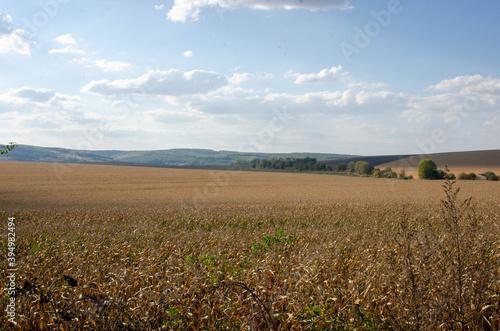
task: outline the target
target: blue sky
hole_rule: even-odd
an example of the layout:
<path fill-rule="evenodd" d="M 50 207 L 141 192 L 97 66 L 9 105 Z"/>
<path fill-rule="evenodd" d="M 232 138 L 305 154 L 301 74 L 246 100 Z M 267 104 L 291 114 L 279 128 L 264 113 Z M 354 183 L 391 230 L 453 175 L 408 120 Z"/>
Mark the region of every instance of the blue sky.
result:
<path fill-rule="evenodd" d="M 184 148 L 270 152 L 320 152 L 374 155 L 379 154 L 426 153 L 500 148 L 500 25 L 497 18 L 500 8 L 499 1 L 454 1 L 246 0 L 94 1 L 74 0 L 18 0 L 0 5 L 0 143 L 15 141 L 22 144 L 96 150 L 113 149 L 134 150 Z"/>

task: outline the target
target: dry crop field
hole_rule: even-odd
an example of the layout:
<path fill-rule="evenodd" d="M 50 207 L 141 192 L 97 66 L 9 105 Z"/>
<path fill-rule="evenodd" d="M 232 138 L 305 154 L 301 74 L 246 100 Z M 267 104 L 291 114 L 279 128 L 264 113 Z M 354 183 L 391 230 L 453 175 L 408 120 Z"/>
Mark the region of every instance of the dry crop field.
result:
<path fill-rule="evenodd" d="M 0 162 L 0 201 L 2 224 L 0 251 L 1 324 L 3 329 L 13 329 L 200 330 L 455 330 L 500 330 L 500 183 L 483 181 L 409 181 L 308 174 L 195 170 L 9 162 Z M 8 269 L 8 232 L 15 232 L 15 272 Z M 15 324 L 9 323 L 8 306 L 12 300 L 8 292 L 13 272 L 15 276 Z"/>

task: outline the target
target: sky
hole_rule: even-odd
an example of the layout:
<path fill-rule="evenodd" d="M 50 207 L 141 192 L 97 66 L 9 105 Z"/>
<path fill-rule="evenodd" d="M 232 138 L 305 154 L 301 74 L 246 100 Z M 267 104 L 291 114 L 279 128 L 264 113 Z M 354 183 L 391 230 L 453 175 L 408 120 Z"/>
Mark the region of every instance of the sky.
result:
<path fill-rule="evenodd" d="M 0 3 L 0 143 L 13 142 L 40 146 L 90 150 L 150 150 L 180 148 L 197 148 L 251 152 L 316 152 L 367 155 L 407 154 L 496 149 L 500 148 L 500 2 L 495 0 L 471 1 L 389 0 L 381 1 L 327 0 L 41 0 L 10 0 Z"/>

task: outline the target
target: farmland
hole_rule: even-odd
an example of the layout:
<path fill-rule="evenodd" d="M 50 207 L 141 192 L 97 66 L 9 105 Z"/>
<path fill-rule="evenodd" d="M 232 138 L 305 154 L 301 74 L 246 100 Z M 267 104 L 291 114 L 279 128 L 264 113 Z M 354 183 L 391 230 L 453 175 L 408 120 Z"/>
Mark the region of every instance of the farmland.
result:
<path fill-rule="evenodd" d="M 442 181 L 410 181 L 312 174 L 195 170 L 17 162 L 1 162 L 0 202 L 3 224 L 12 216 L 15 220 L 16 248 L 16 320 L 22 329 L 127 329 L 206 330 L 403 329 L 475 329 L 496 330 L 500 328 L 500 183 L 484 181 L 458 181 L 445 192 Z M 0 251 L 7 252 L 7 226 L 2 231 Z M 0 272 L 0 287 L 6 289 L 8 270 L 4 267 Z M 10 297 L 3 293 L 0 308 L 5 312 Z M 15 329 L 4 312 L 0 325 Z M 5 266 L 6 253 L 0 257 Z M 454 197 L 458 185 L 461 193 Z"/>

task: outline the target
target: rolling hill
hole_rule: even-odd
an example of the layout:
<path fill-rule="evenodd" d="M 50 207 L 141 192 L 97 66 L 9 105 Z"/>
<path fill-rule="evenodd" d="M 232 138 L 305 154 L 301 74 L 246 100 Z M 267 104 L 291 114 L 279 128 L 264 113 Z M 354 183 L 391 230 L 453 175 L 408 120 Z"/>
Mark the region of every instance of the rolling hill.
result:
<path fill-rule="evenodd" d="M 491 150 L 473 151 L 459 152 L 439 153 L 423 155 L 415 155 L 375 165 L 380 168 L 390 167 L 398 173 L 404 170 L 407 175 L 417 175 L 417 169 L 419 161 L 426 158 L 432 160 L 437 164 L 438 168 L 443 169 L 445 165 L 449 168 L 451 172 L 457 175 L 462 172 L 468 173 L 473 172 L 477 174 L 488 171 L 492 171 L 498 174 L 500 173 L 500 150 Z"/>
<path fill-rule="evenodd" d="M 217 151 L 205 149 L 178 149 L 143 151 L 127 151 L 113 150 L 99 151 L 75 150 L 60 148 L 51 148 L 26 145 L 20 145 L 7 154 L 0 156 L 0 160 L 14 161 L 47 162 L 85 163 L 130 164 L 137 164 L 161 166 L 214 166 L 229 165 L 236 162 L 247 163 L 254 159 L 277 158 L 285 158 L 289 157 L 302 158 L 308 156 L 312 158 L 316 158 L 320 161 L 339 158 L 344 158 L 348 156 L 344 154 L 310 153 L 249 153 L 229 151 Z"/>
<path fill-rule="evenodd" d="M 322 161 L 324 163 L 333 167 L 334 170 L 338 165 L 342 163 L 348 164 L 350 162 L 365 161 L 369 163 L 373 166 L 377 166 L 380 164 L 382 164 L 395 161 L 409 157 L 411 155 L 384 155 L 382 156 L 359 156 L 343 158 L 339 158 L 335 159 Z"/>

